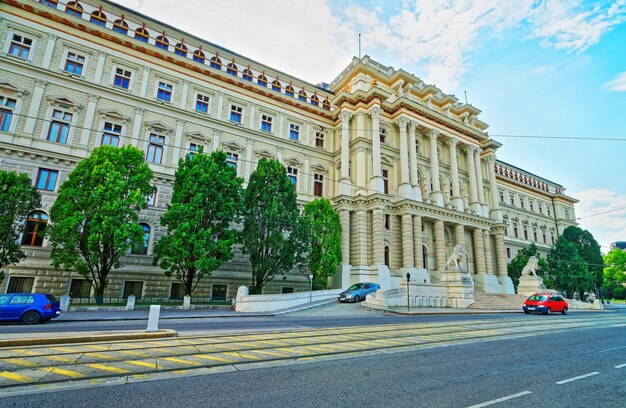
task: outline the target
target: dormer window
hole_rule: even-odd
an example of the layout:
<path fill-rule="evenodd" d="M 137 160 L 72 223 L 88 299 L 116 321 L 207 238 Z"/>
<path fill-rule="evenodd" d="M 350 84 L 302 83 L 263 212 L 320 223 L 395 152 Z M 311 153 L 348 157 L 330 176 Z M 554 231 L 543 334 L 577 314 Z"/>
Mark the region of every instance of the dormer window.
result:
<path fill-rule="evenodd" d="M 268 81 L 265 75 L 262 74 L 257 77 L 257 84 L 264 87 L 267 87 Z"/>
<path fill-rule="evenodd" d="M 158 36 L 157 35 L 155 42 L 155 46 L 162 49 L 167 50 L 169 49 L 169 41 L 167 37 L 166 38 L 165 33 L 162 34 Z"/>
<path fill-rule="evenodd" d="M 325 99 L 322 104 L 323 109 L 328 110 L 332 109 L 331 108 L 331 105 L 329 101 L 327 100 L 329 99 Z"/>
<path fill-rule="evenodd" d="M 304 89 L 301 89 L 298 93 L 298 99 L 306 102 L 307 98 L 307 94 Z"/>
<path fill-rule="evenodd" d="M 136 39 L 143 42 L 148 42 L 150 36 L 148 30 L 143 26 L 141 27 L 137 28 L 135 32 L 135 39 Z"/>
<path fill-rule="evenodd" d="M 310 103 L 315 106 L 319 106 L 319 98 L 314 94 L 311 98 L 311 99 Z"/>
<path fill-rule="evenodd" d="M 115 20 L 113 24 L 113 30 L 121 34 L 127 35 L 129 27 L 127 23 L 125 22 L 123 18 L 117 20 Z"/>
<path fill-rule="evenodd" d="M 193 60 L 199 63 L 200 63 L 204 64 L 206 59 L 204 52 L 200 49 L 197 49 L 193 54 Z"/>
<path fill-rule="evenodd" d="M 65 12 L 76 17 L 82 18 L 83 8 L 78 2 L 79 1 L 72 1 L 67 3 L 66 7 Z"/>
<path fill-rule="evenodd" d="M 106 13 L 103 13 L 101 9 L 100 9 L 91 13 L 90 22 L 102 26 L 106 26 L 107 18 L 105 14 Z"/>
<path fill-rule="evenodd" d="M 222 66 L 222 62 L 220 58 L 216 55 L 210 59 L 210 65 L 211 67 L 216 69 L 221 70 Z"/>
<path fill-rule="evenodd" d="M 290 82 L 290 84 L 285 87 L 285 95 L 289 96 L 294 97 L 294 92 L 295 92 L 293 87 Z"/>
<path fill-rule="evenodd" d="M 182 57 L 186 57 L 187 55 L 188 49 L 186 45 L 181 41 L 180 43 L 176 44 L 174 53 Z"/>
<path fill-rule="evenodd" d="M 249 67 L 243 71 L 242 76 L 243 79 L 248 81 L 252 81 L 253 78 L 253 74 Z"/>
<path fill-rule="evenodd" d="M 278 79 L 277 79 L 272 82 L 272 90 L 274 91 L 281 92 L 282 88 L 282 86 Z"/>
<path fill-rule="evenodd" d="M 233 61 L 227 65 L 227 73 L 231 75 L 236 76 L 238 75 L 238 68 L 234 61 Z"/>

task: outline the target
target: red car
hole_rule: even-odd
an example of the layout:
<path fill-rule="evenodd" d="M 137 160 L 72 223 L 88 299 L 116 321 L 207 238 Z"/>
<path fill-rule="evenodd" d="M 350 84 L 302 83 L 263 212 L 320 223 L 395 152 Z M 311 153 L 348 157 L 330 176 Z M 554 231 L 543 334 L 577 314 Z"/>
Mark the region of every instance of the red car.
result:
<path fill-rule="evenodd" d="M 536 293 L 529 297 L 524 303 L 523 307 L 524 313 L 528 314 L 531 312 L 539 312 L 550 315 L 553 312 L 560 312 L 564 315 L 567 314 L 568 308 L 568 304 L 561 294 L 545 292 L 547 293 Z"/>

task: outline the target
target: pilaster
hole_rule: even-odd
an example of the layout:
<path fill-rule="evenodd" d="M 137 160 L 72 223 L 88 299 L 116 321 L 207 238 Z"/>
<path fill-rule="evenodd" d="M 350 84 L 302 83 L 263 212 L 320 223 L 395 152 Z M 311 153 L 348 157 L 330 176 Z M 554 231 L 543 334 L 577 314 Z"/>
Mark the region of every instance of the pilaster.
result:
<path fill-rule="evenodd" d="M 351 264 L 350 263 L 350 212 L 346 209 L 341 209 L 340 212 L 340 220 L 342 232 L 342 240 L 341 244 L 342 258 L 342 264 L 347 265 Z"/>
<path fill-rule="evenodd" d="M 145 109 L 141 108 L 135 108 L 135 116 L 133 126 L 131 139 L 130 144 L 141 149 L 142 144 L 140 142 L 140 135 L 142 126 L 142 122 L 143 114 L 145 113 Z"/>
<path fill-rule="evenodd" d="M 416 131 L 417 123 L 414 121 L 409 121 L 408 128 L 409 126 L 409 144 L 408 148 L 409 154 L 410 176 L 410 182 L 412 186 L 413 192 L 413 198 L 418 201 L 422 200 L 418 177 L 417 164 L 416 141 Z"/>
<path fill-rule="evenodd" d="M 85 119 L 83 128 L 80 140 L 80 144 L 84 146 L 88 146 L 89 142 L 89 138 L 92 131 L 95 127 L 93 122 L 94 122 L 96 107 L 99 96 L 92 94 L 90 94 L 88 98 L 88 103 L 87 108 L 85 114 Z"/>
<path fill-rule="evenodd" d="M 415 268 L 419 269 L 423 269 L 424 267 L 423 251 L 422 244 L 422 220 L 420 216 L 415 215 L 413 218 L 413 240 Z"/>
<path fill-rule="evenodd" d="M 49 69 L 53 54 L 54 54 L 54 50 L 56 42 L 58 37 L 56 35 L 52 34 L 48 34 L 48 39 L 42 62 L 42 68 L 45 69 Z"/>
<path fill-rule="evenodd" d="M 443 206 L 443 195 L 441 191 L 440 179 L 439 174 L 439 162 L 437 146 L 437 141 L 439 134 L 436 130 L 430 129 L 427 132 L 430 139 L 431 159 L 431 181 L 432 185 L 431 198 L 432 202 L 441 207 Z"/>
<path fill-rule="evenodd" d="M 344 110 L 340 115 L 342 123 L 341 125 L 342 129 L 341 164 L 341 177 L 339 181 L 339 193 L 342 195 L 352 195 L 352 182 L 350 178 L 349 168 L 350 156 L 350 120 L 353 116 L 352 113 Z"/>
<path fill-rule="evenodd" d="M 378 193 L 383 193 L 383 184 L 381 160 L 380 130 L 380 116 L 381 108 L 378 106 L 374 106 L 369 111 L 372 123 L 372 173 L 370 179 L 370 189 Z"/>
<path fill-rule="evenodd" d="M 384 221 L 384 213 L 382 208 L 377 207 L 372 210 L 372 245 L 373 265 L 380 266 L 384 265 L 384 229 L 383 225 Z"/>
<path fill-rule="evenodd" d="M 483 235 L 483 231 L 479 229 L 473 229 L 474 247 L 474 256 L 476 271 L 477 274 L 486 272 L 485 259 L 485 253 Z"/>
<path fill-rule="evenodd" d="M 356 253 L 358 257 L 356 264 L 360 266 L 366 266 L 367 264 L 367 212 L 363 210 L 359 210 L 355 212 L 356 226 L 355 230 L 356 234 L 355 241 L 358 246 Z"/>
<path fill-rule="evenodd" d="M 444 225 L 443 221 L 438 220 L 434 222 L 435 251 L 436 270 L 440 271 L 444 269 L 446 260 L 445 245 L 445 240 Z"/>
<path fill-rule="evenodd" d="M 486 273 L 489 275 L 493 275 L 494 271 L 493 266 L 493 258 L 491 242 L 491 236 L 489 230 L 483 230 L 484 251 L 486 263 Z"/>
<path fill-rule="evenodd" d="M 402 218 L 402 256 L 403 264 L 402 262 L 404 268 L 410 268 L 414 267 L 414 261 L 413 228 L 413 222 L 411 214 L 403 214 L 401 218 Z"/>
<path fill-rule="evenodd" d="M 467 155 L 469 178 L 470 178 L 469 182 L 470 204 L 473 214 L 479 214 L 479 207 L 477 185 L 476 173 L 476 169 L 474 157 L 474 146 L 466 145 L 465 150 Z"/>
<path fill-rule="evenodd" d="M 399 195 L 405 198 L 411 198 L 413 190 L 409 180 L 408 148 L 406 127 L 409 122 L 406 118 L 400 118 L 394 123 L 399 127 L 400 147 L 400 174 Z"/>
<path fill-rule="evenodd" d="M 43 80 L 39 79 L 35 81 L 35 86 L 31 100 L 28 112 L 28 116 L 26 119 L 24 127 L 24 133 L 32 135 L 33 134 L 37 118 L 39 117 L 39 111 L 45 88 L 48 82 Z"/>
<path fill-rule="evenodd" d="M 453 208 L 463 213 L 464 209 L 463 201 L 460 195 L 459 178 L 458 160 L 457 153 L 457 149 L 458 141 L 454 138 L 450 138 L 448 141 L 450 151 L 451 161 L 452 192 L 452 198 L 451 200 Z"/>
<path fill-rule="evenodd" d="M 491 210 L 490 215 L 491 219 L 495 221 L 502 222 L 503 217 L 499 205 L 499 198 L 496 178 L 495 169 L 496 156 L 492 154 L 487 157 L 488 169 L 488 173 L 490 186 L 491 200 Z"/>

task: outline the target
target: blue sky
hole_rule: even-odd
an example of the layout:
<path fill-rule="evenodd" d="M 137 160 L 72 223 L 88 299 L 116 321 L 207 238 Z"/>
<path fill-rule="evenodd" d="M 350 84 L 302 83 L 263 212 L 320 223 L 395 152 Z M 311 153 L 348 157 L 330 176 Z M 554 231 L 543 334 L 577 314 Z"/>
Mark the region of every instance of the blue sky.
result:
<path fill-rule="evenodd" d="M 567 194 L 581 200 L 576 209 L 581 227 L 590 230 L 607 253 L 610 241 L 626 240 L 626 209 L 595 215 L 610 210 L 626 207 L 626 6 L 626 0 L 599 1 L 565 0 L 395 0 L 382 2 L 366 0 L 278 0 L 225 2 L 221 0 L 120 0 L 119 3 L 261 62 L 314 83 L 332 81 L 358 52 L 358 33 L 362 33 L 362 52 L 382 63 L 406 70 L 462 100 L 466 90 L 469 102 L 483 111 L 479 117 L 490 125 L 489 134 L 504 145 L 497 154 L 500 159 L 564 185 Z M 515 138 L 498 135 L 563 137 L 567 139 Z"/>

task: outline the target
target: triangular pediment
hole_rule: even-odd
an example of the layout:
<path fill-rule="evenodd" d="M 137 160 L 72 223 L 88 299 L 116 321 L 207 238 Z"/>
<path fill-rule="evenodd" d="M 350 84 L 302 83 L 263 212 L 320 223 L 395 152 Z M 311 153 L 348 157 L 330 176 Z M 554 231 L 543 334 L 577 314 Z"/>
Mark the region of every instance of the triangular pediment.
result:
<path fill-rule="evenodd" d="M 27 94 L 28 92 L 17 87 L 6 81 L 0 81 L 0 90 L 4 92 L 5 94 L 14 95 L 20 96 L 24 94 Z"/>
<path fill-rule="evenodd" d="M 321 173 L 326 173 L 328 172 L 327 168 L 322 165 L 323 164 L 316 163 L 312 165 L 311 164 L 311 168 L 314 172 Z"/>
<path fill-rule="evenodd" d="M 55 105 L 59 105 L 67 107 L 72 107 L 76 109 L 78 109 L 82 108 L 82 105 L 73 100 L 69 98 L 64 96 L 60 96 L 51 95 L 45 98 L 47 99 L 47 100 L 50 104 Z"/>
<path fill-rule="evenodd" d="M 239 143 L 235 141 L 224 141 L 221 143 L 224 150 L 244 151 L 244 146 Z"/>
<path fill-rule="evenodd" d="M 102 109 L 98 111 L 99 115 L 104 118 L 109 117 L 115 118 L 120 120 L 126 122 L 130 121 L 131 118 L 120 111 L 116 109 Z"/>
<path fill-rule="evenodd" d="M 292 157 L 290 158 L 285 158 L 284 161 L 287 164 L 293 166 L 302 166 L 302 162 L 299 161 L 297 157 Z"/>
<path fill-rule="evenodd" d="M 259 149 L 254 151 L 255 155 L 261 158 L 273 159 L 275 156 L 273 153 L 266 149 Z"/>
<path fill-rule="evenodd" d="M 168 133 L 172 132 L 173 129 L 165 124 L 159 121 L 147 121 L 146 123 L 145 121 L 145 126 L 151 129 L 163 130 L 167 132 Z"/>
<path fill-rule="evenodd" d="M 211 139 L 209 137 L 202 133 L 197 131 L 192 131 L 185 133 L 185 135 L 188 139 L 192 139 L 201 140 L 207 142 L 209 142 Z"/>

